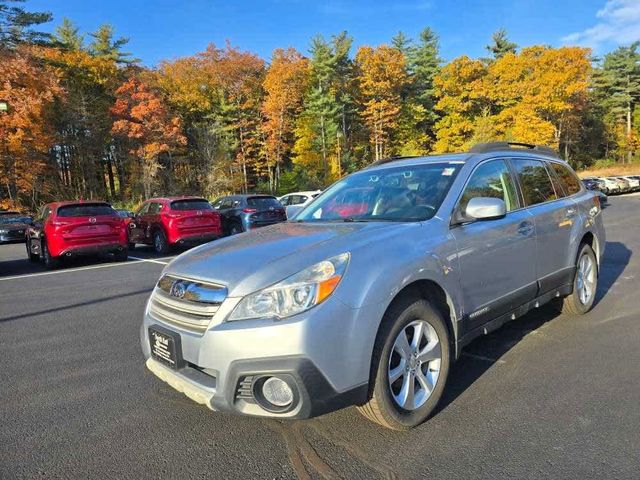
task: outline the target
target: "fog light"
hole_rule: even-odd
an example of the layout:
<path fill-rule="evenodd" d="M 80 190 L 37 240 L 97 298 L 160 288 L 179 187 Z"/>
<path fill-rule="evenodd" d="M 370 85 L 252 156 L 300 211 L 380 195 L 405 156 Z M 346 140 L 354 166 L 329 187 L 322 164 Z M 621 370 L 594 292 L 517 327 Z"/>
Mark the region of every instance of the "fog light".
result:
<path fill-rule="evenodd" d="M 280 407 L 285 407 L 291 404 L 293 400 L 293 391 L 287 383 L 281 379 L 276 377 L 271 377 L 265 381 L 262 386 L 262 393 L 265 400 L 274 405 Z"/>

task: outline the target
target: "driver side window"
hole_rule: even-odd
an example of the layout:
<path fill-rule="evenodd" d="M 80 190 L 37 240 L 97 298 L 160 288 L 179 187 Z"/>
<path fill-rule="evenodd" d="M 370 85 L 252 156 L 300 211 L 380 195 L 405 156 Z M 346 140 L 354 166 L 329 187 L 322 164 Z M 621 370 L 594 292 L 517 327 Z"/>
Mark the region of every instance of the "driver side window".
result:
<path fill-rule="evenodd" d="M 519 206 L 514 182 L 510 172 L 504 160 L 493 160 L 480 165 L 472 174 L 466 186 L 459 203 L 459 211 L 464 212 L 470 199 L 476 197 L 489 197 L 502 199 L 505 203 L 507 212 L 517 209 Z"/>

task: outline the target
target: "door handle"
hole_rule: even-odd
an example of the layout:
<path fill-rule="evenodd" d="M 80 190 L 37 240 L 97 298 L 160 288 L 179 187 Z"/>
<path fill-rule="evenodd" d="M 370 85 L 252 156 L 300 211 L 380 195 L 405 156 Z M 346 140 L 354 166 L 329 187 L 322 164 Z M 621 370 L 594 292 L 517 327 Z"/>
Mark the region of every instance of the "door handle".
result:
<path fill-rule="evenodd" d="M 570 208 L 566 210 L 566 215 L 564 216 L 568 219 L 573 218 L 576 214 L 576 209 L 572 208 Z"/>
<path fill-rule="evenodd" d="M 533 231 L 533 224 L 529 222 L 524 222 L 519 225 L 518 229 L 518 233 L 523 236 L 529 236 Z"/>

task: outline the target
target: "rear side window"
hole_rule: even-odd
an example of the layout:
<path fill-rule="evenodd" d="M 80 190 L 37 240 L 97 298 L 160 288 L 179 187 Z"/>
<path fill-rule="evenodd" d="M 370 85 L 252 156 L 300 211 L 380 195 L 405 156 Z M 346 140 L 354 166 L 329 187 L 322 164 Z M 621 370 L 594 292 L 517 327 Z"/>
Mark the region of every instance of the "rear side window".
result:
<path fill-rule="evenodd" d="M 251 197 L 247 198 L 247 205 L 254 208 L 261 209 L 267 209 L 271 207 L 276 208 L 281 208 L 281 205 L 275 197 L 266 197 Z"/>
<path fill-rule="evenodd" d="M 468 182 L 460 201 L 460 211 L 465 212 L 469 200 L 476 197 L 489 197 L 502 199 L 505 203 L 507 212 L 514 210 L 519 207 L 514 183 L 508 167 L 503 160 L 493 160 L 479 166 L 472 174 Z"/>
<path fill-rule="evenodd" d="M 211 210 L 213 209 L 209 202 L 203 199 L 187 199 L 183 200 L 173 201 L 171 204 L 171 209 L 179 211 L 202 210 Z"/>
<path fill-rule="evenodd" d="M 162 207 L 163 206 L 159 203 L 158 203 L 152 202 L 154 203 L 150 203 L 149 206 L 148 211 L 145 213 L 150 214 L 155 214 L 159 213 Z"/>
<path fill-rule="evenodd" d="M 113 216 L 117 216 L 117 212 L 110 206 L 105 204 L 80 204 L 76 205 L 70 205 L 59 207 L 57 211 L 57 217 L 77 217 L 106 216 L 104 215 Z"/>
<path fill-rule="evenodd" d="M 526 206 L 531 206 L 553 200 L 558 199 L 548 173 L 544 165 L 541 161 L 524 159 L 514 159 L 513 163 L 519 179 Z"/>
<path fill-rule="evenodd" d="M 568 195 L 572 195 L 577 193 L 581 190 L 579 178 L 570 170 L 568 166 L 553 162 L 550 162 L 550 164 L 563 186 Z"/>

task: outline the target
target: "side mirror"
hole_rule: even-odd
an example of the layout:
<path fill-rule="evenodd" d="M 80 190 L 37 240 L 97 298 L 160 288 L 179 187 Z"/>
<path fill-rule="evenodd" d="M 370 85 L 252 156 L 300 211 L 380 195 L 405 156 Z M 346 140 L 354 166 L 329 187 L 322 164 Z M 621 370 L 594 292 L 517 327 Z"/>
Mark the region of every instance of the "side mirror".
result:
<path fill-rule="evenodd" d="M 475 197 L 470 199 L 463 214 L 471 220 L 488 220 L 501 218 L 506 215 L 506 207 L 505 203 L 502 199 L 489 197 Z"/>

